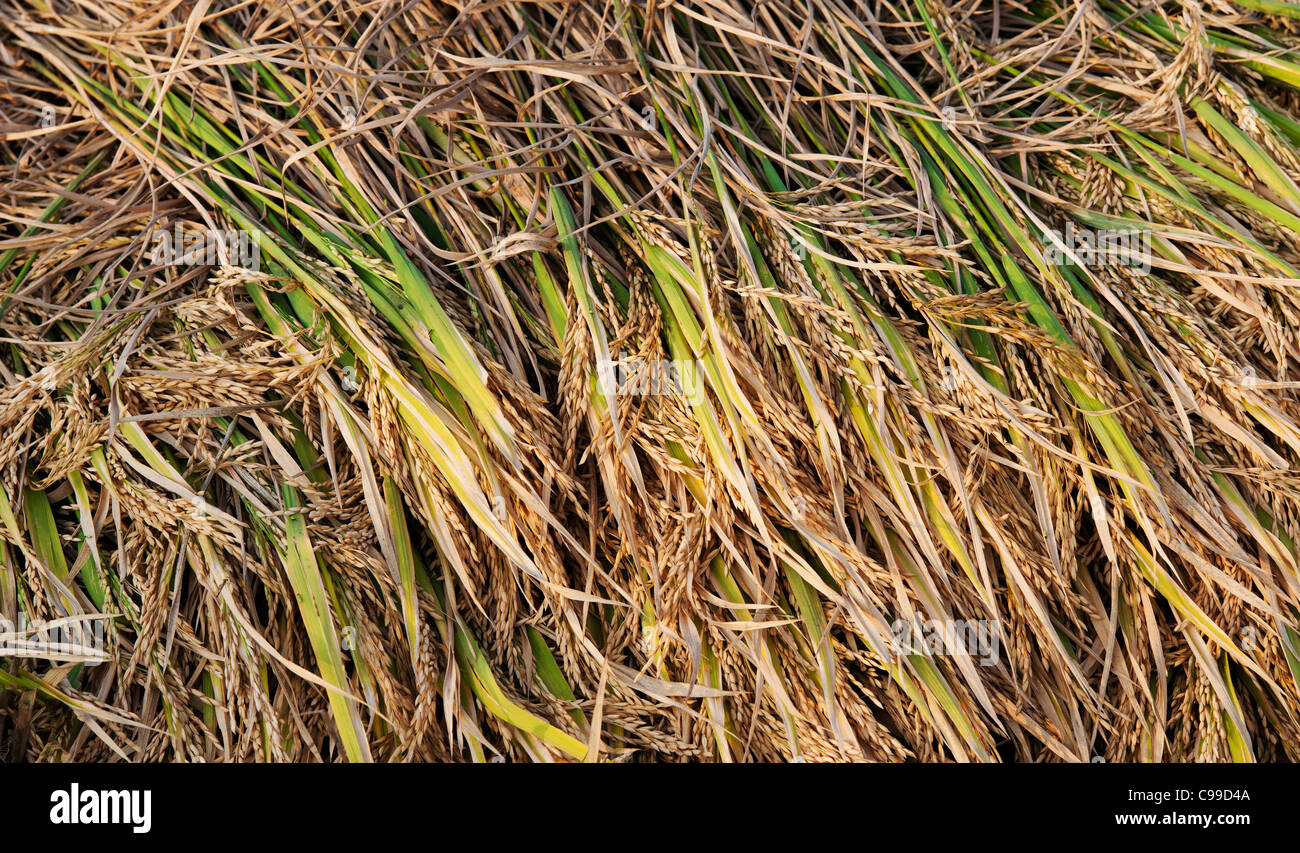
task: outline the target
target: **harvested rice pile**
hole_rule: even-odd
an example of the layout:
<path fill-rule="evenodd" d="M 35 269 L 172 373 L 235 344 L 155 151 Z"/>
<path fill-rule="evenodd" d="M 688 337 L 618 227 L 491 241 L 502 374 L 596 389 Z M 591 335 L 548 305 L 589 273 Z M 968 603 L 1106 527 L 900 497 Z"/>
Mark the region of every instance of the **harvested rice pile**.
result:
<path fill-rule="evenodd" d="M 648 761 L 1287 761 L 1300 753 L 1300 5 L 1272 0 L 1189 2 L 601 2 L 0 0 L 0 753 L 12 761 Z"/>

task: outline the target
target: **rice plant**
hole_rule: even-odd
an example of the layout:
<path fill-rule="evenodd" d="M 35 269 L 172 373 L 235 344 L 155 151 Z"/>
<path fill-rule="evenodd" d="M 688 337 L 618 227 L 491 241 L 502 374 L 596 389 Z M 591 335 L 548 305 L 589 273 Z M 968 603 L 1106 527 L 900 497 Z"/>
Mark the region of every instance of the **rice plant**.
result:
<path fill-rule="evenodd" d="M 1291 761 L 1300 753 L 1300 293 L 1300 3 L 1252 2 L 776 2 L 279 3 L 0 0 L 0 630 L 0 738 L 24 761 Z M 74 626 L 73 642 L 49 643 L 50 626 Z"/>

